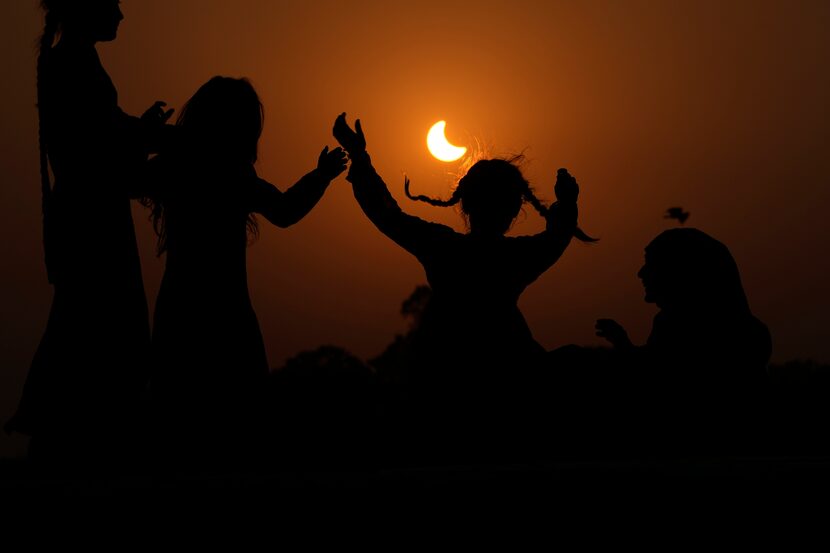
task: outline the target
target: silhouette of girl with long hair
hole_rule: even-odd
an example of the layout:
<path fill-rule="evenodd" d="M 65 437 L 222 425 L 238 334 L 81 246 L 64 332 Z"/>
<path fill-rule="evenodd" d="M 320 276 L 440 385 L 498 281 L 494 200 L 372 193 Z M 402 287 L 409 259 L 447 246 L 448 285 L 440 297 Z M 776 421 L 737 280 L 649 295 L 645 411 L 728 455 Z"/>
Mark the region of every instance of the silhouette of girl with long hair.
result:
<path fill-rule="evenodd" d="M 246 265 L 246 247 L 257 232 L 255 212 L 282 229 L 299 222 L 318 203 L 332 180 L 345 171 L 346 163 L 344 151 L 323 149 L 315 168 L 284 193 L 257 176 L 254 167 L 264 120 L 263 106 L 253 86 L 246 80 L 216 76 L 200 88 L 183 108 L 177 123 L 180 141 L 177 150 L 157 156 L 151 163 L 155 192 L 150 194 L 160 253 L 166 252 L 166 266 L 154 314 L 153 345 L 155 367 L 151 387 L 171 439 L 179 443 L 173 447 L 198 448 L 207 443 L 208 435 L 250 432 L 255 416 L 256 396 L 263 388 L 269 369 L 260 329 L 249 296 Z"/>
<path fill-rule="evenodd" d="M 559 259 L 577 231 L 577 182 L 564 168 L 559 170 L 555 191 L 559 201 L 547 208 L 538 200 L 517 166 L 509 160 L 489 159 L 476 162 L 459 182 L 451 198 L 445 201 L 410 195 L 408 180 L 405 189 L 409 198 L 440 206 L 460 205 L 468 222 L 469 233 L 461 234 L 443 225 L 427 222 L 402 211 L 371 164 L 360 122 L 356 122 L 356 132 L 350 128 L 343 113 L 335 122 L 334 135 L 350 156 L 351 166 L 348 177 L 361 208 L 378 229 L 417 258 L 423 265 L 433 294 L 413 343 L 415 359 L 408 378 L 413 402 L 435 413 L 442 411 L 450 417 L 480 416 L 487 409 L 497 412 L 511 402 L 505 397 L 513 381 L 536 362 L 545 351 L 534 339 L 517 305 L 518 299 L 524 290 Z M 532 236 L 509 237 L 505 235 L 525 202 L 530 203 L 547 221 L 547 230 Z"/>
<path fill-rule="evenodd" d="M 117 92 L 99 59 L 95 43 L 115 40 L 122 14 L 117 0 L 44 0 L 45 23 L 37 64 L 37 92 L 45 249 L 48 278 L 55 291 L 46 330 L 34 357 L 17 412 L 6 428 L 33 436 L 32 451 L 45 457 L 97 455 L 113 448 L 118 434 L 126 441 L 130 418 L 138 409 L 137 402 L 146 385 L 150 337 L 148 315 L 129 200 L 136 195 L 136 179 L 151 152 L 157 149 L 166 133 L 164 123 L 173 110 L 165 112 L 158 101 L 140 119 L 126 114 L 119 108 Z M 50 180 L 49 165 L 54 173 L 54 187 Z"/>

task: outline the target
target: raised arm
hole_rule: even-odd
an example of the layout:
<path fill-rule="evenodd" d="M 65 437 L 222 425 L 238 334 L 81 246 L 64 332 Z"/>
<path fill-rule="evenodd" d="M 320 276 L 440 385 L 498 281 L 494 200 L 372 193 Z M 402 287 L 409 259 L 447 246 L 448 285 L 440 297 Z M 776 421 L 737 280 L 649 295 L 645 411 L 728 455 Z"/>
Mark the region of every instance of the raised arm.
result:
<path fill-rule="evenodd" d="M 247 202 L 249 210 L 261 214 L 273 224 L 282 228 L 288 227 L 298 222 L 312 210 L 322 197 L 332 180 L 345 171 L 346 163 L 345 154 L 341 147 L 331 151 L 326 146 L 319 156 L 317 168 L 308 173 L 284 193 L 280 192 L 275 186 L 257 177 L 251 166 L 252 184 Z"/>
<path fill-rule="evenodd" d="M 360 121 L 356 120 L 356 131 L 351 129 L 346 122 L 344 113 L 337 118 L 334 127 L 334 136 L 349 154 L 351 164 L 347 179 L 352 184 L 355 197 L 362 210 L 380 231 L 399 245 L 417 257 L 431 250 L 432 246 L 444 238 L 456 234 L 452 229 L 443 225 L 428 222 L 403 212 L 389 191 L 385 183 L 372 166 L 370 157 L 366 151 L 366 144 Z"/>
<path fill-rule="evenodd" d="M 555 191 L 558 201 L 549 207 L 545 216 L 546 220 L 546 229 L 542 232 L 535 235 L 514 238 L 520 247 L 521 262 L 531 274 L 532 279 L 536 278 L 549 268 L 559 259 L 566 249 L 577 231 L 577 222 L 578 216 L 577 199 L 579 190 L 576 180 L 564 169 L 559 169 L 557 176 Z"/>

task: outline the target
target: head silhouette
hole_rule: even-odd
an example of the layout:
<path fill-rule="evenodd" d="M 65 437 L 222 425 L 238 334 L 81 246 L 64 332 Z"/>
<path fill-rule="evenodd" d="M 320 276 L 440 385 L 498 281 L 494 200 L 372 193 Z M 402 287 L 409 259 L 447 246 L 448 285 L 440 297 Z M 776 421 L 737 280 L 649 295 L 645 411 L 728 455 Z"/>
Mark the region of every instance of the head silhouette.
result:
<path fill-rule="evenodd" d="M 241 167 L 253 164 L 257 159 L 258 142 L 262 132 L 264 121 L 264 108 L 254 88 L 248 80 L 218 76 L 212 78 L 199 89 L 182 108 L 177 123 L 181 131 L 178 161 L 191 170 L 214 172 L 218 166 L 235 171 Z M 193 193 L 193 189 L 187 186 L 174 186 L 164 192 L 166 199 L 154 200 L 145 198 L 145 205 L 151 208 L 155 230 L 159 238 L 157 250 L 159 254 L 165 252 L 168 246 L 166 201 Z M 254 214 L 249 212 L 247 219 L 247 227 L 250 243 L 258 237 L 258 227 Z M 236 181 L 221 179 L 218 184 L 223 187 Z"/>
<path fill-rule="evenodd" d="M 719 314 L 744 314 L 749 312 L 749 307 L 741 282 L 737 266 L 731 254 L 725 245 L 700 230 L 689 228 L 679 228 L 663 232 L 645 248 L 645 262 L 638 274 L 645 289 L 645 300 L 663 309 L 705 312 L 715 316 Z"/>
<path fill-rule="evenodd" d="M 202 86 L 186 104 L 181 111 L 177 124 L 183 131 L 185 144 L 191 152 L 237 163 L 254 163 L 257 158 L 257 147 L 264 125 L 264 108 L 254 88 L 248 80 L 217 76 Z"/>
<path fill-rule="evenodd" d="M 502 235 L 508 231 L 526 200 L 543 216 L 547 213 L 547 208 L 536 198 L 518 166 L 523 156 L 518 156 L 511 159 L 489 159 L 481 160 L 474 164 L 460 180 L 451 198 L 445 201 L 433 199 L 423 195 L 411 196 L 407 180 L 405 190 L 409 198 L 418 201 L 424 201 L 432 205 L 445 207 L 459 204 L 473 234 Z"/>
<path fill-rule="evenodd" d="M 93 43 L 98 42 L 112 41 L 116 38 L 119 25 L 124 16 L 120 9 L 119 0 L 42 0 L 41 4 L 46 14 L 47 28 L 52 27 L 54 31 L 52 38 L 58 33 L 76 40 Z"/>

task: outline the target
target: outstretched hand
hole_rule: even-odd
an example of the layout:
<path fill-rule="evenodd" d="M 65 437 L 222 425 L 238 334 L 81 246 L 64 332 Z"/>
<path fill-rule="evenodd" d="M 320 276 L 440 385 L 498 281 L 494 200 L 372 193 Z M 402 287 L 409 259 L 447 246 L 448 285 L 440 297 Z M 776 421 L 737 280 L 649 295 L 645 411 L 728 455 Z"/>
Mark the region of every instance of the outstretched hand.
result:
<path fill-rule="evenodd" d="M 323 177 L 329 180 L 333 180 L 346 170 L 346 154 L 342 148 L 338 147 L 331 151 L 325 146 L 318 159 L 318 163 L 317 168 Z"/>
<path fill-rule="evenodd" d="M 576 203 L 579 193 L 579 187 L 575 178 L 564 168 L 560 168 L 557 172 L 557 179 L 554 187 L 554 191 L 558 201 L 563 202 Z"/>
<path fill-rule="evenodd" d="M 156 101 L 151 107 L 147 109 L 141 117 L 142 121 L 153 126 L 161 127 L 170 119 L 175 110 L 173 109 L 165 110 L 166 102 L 160 101 Z"/>
<path fill-rule="evenodd" d="M 621 349 L 631 348 L 633 345 L 627 334 L 626 330 L 616 321 L 609 319 L 598 319 L 595 326 L 597 336 L 604 338 L 616 348 Z"/>
<path fill-rule="evenodd" d="M 346 151 L 351 158 L 365 151 L 366 147 L 366 141 L 359 118 L 355 122 L 355 127 L 356 131 L 351 129 L 346 121 L 346 113 L 344 112 L 338 116 L 334 124 L 333 131 L 333 135 L 338 142 Z"/>

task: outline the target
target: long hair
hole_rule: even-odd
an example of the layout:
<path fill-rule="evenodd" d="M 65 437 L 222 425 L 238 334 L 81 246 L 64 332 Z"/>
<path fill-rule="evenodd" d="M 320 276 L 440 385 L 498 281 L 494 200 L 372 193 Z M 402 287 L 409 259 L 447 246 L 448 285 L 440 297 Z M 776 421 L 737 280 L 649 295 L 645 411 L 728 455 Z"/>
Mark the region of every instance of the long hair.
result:
<path fill-rule="evenodd" d="M 497 205 L 504 206 L 505 216 L 510 215 L 511 220 L 515 219 L 524 203 L 529 203 L 543 219 L 548 216 L 549 208 L 537 198 L 532 187 L 522 173 L 520 167 L 525 158 L 524 153 L 507 158 L 481 159 L 470 167 L 464 176 L 460 178 L 457 185 L 450 198 L 446 200 L 432 198 L 425 195 L 415 195 L 411 194 L 409 178 L 405 178 L 405 194 L 411 200 L 424 202 L 437 207 L 448 207 L 461 204 L 462 213 L 468 214 L 484 201 L 484 196 L 488 196 L 490 207 Z M 573 235 L 582 242 L 595 242 L 598 240 L 586 235 L 581 229 L 576 228 Z"/>
<path fill-rule="evenodd" d="M 230 165 L 251 165 L 256 162 L 258 155 L 258 143 L 264 127 L 264 106 L 249 80 L 217 76 L 205 83 L 182 108 L 176 124 L 180 131 L 180 145 L 174 153 L 178 162 L 193 163 L 208 158 L 227 160 Z M 168 190 L 161 191 L 158 198 L 147 199 L 143 203 L 152 209 L 151 217 L 158 240 L 157 254 L 163 254 L 167 247 L 165 196 L 177 193 L 176 183 L 169 183 Z M 249 213 L 246 222 L 249 244 L 258 238 L 258 226 L 254 213 Z"/>
<path fill-rule="evenodd" d="M 39 41 L 36 71 L 36 89 L 38 120 L 39 166 L 41 184 L 44 252 L 48 281 L 54 285 L 56 278 L 56 269 L 53 248 L 54 233 L 51 214 L 52 189 L 49 165 L 48 136 L 50 124 L 48 119 L 49 107 L 49 101 L 47 91 L 47 74 L 55 42 L 59 36 L 61 24 L 65 15 L 66 3 L 62 1 L 50 0 L 42 0 L 41 7 L 44 11 L 44 29 Z"/>

